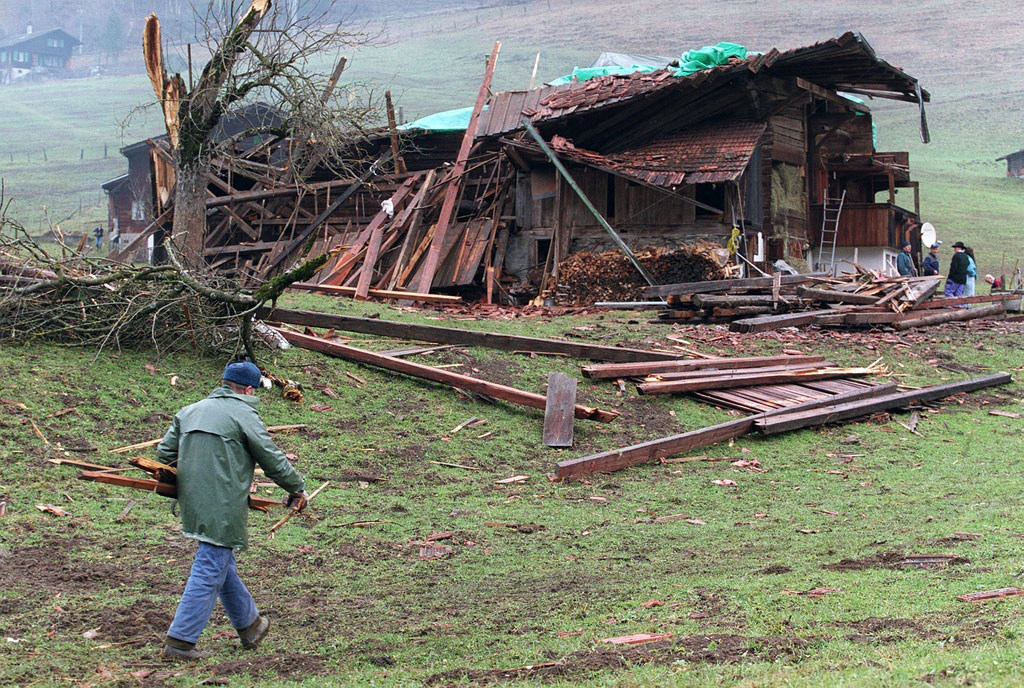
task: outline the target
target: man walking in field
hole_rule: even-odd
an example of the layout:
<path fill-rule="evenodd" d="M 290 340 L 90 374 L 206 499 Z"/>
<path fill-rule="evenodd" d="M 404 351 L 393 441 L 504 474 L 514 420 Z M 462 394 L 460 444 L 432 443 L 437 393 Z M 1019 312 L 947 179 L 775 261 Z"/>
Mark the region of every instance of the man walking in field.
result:
<path fill-rule="evenodd" d="M 258 399 L 253 393 L 260 386 L 261 372 L 252 362 L 229 363 L 224 370 L 222 384 L 205 399 L 180 410 L 157 448 L 157 458 L 163 463 L 176 466 L 178 495 L 184 536 L 198 541 L 198 547 L 185 590 L 165 639 L 162 655 L 169 658 L 196 659 L 208 655 L 194 649 L 199 638 L 219 598 L 245 649 L 255 648 L 268 631 L 269 621 L 260 614 L 252 597 L 235 570 L 235 552 L 246 549 L 248 497 L 255 465 L 259 465 L 266 475 L 289 493 L 288 507 L 301 511 L 307 501 L 303 479 L 274 443 L 256 410 Z"/>

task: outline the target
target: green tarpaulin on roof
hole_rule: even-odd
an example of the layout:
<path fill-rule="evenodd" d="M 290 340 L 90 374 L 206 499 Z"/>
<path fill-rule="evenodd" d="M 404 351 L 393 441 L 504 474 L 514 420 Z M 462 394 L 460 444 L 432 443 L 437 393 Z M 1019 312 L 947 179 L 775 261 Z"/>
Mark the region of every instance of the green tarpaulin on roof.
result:
<path fill-rule="evenodd" d="M 721 42 L 714 46 L 708 46 L 684 52 L 679 61 L 680 65 L 673 74 L 678 77 L 687 76 L 702 70 L 726 64 L 731 57 L 746 59 L 748 53 L 744 46 L 726 42 Z M 613 75 L 618 76 L 627 75 L 638 72 L 651 73 L 663 67 L 654 65 L 634 65 L 630 66 L 612 66 L 581 68 L 574 68 L 571 73 L 547 83 L 551 85 L 559 85 L 576 81 L 583 82 L 596 78 Z"/>
<path fill-rule="evenodd" d="M 432 114 L 397 127 L 398 130 L 421 130 L 429 132 L 448 132 L 465 131 L 469 124 L 473 109 L 472 107 L 465 107 Z"/>
<path fill-rule="evenodd" d="M 680 66 L 675 73 L 675 76 L 687 76 L 700 71 L 726 64 L 730 58 L 747 59 L 747 49 L 743 46 L 735 43 L 721 42 L 714 46 L 705 46 L 701 48 L 684 52 L 680 59 Z"/>
<path fill-rule="evenodd" d="M 584 82 L 596 78 L 613 75 L 628 75 L 636 72 L 649 73 L 660 68 L 652 65 L 642 65 L 622 66 L 611 65 L 599 67 L 574 68 L 570 74 L 558 78 L 547 83 L 550 85 L 559 85 L 572 82 L 574 79 L 579 82 Z"/>

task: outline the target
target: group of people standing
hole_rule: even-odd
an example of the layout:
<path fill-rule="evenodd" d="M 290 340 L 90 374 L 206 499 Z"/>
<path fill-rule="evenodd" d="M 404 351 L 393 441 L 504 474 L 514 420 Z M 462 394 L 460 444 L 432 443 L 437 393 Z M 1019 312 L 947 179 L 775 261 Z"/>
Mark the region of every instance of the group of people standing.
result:
<path fill-rule="evenodd" d="M 948 298 L 970 296 L 974 296 L 978 272 L 973 249 L 958 240 L 953 246 L 954 254 L 951 260 L 943 295 Z M 918 276 L 911 254 L 911 242 L 905 242 L 897 259 L 897 272 L 903 276 Z M 940 274 L 939 261 L 939 249 L 941 242 L 931 244 L 928 253 L 922 261 L 922 276 L 934 276 Z M 1002 287 L 1000 280 L 986 274 L 984 280 L 997 290 Z"/>

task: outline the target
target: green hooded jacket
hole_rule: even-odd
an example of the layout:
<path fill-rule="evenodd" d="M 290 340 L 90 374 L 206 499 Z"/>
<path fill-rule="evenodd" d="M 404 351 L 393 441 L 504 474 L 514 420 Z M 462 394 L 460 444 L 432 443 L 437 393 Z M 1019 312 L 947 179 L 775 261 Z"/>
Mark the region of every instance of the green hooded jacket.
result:
<path fill-rule="evenodd" d="M 205 399 L 180 410 L 157 448 L 157 459 L 164 463 L 176 465 L 178 493 L 184 535 L 209 544 L 240 550 L 247 548 L 248 497 L 255 466 L 259 465 L 266 475 L 290 494 L 304 491 L 304 480 L 274 443 L 256 410 L 257 396 L 238 394 L 225 386 L 216 389 Z"/>

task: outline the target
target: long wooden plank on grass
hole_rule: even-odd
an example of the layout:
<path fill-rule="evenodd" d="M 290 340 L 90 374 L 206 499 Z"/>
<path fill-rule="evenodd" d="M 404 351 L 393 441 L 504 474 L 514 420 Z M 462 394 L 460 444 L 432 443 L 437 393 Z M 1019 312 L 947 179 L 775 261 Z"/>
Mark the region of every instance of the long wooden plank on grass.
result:
<path fill-rule="evenodd" d="M 550 447 L 571 447 L 573 443 L 574 417 L 574 411 L 577 387 L 577 380 L 564 373 L 552 371 L 549 375 L 546 398 L 545 417 L 543 431 L 543 445 Z"/>
<path fill-rule="evenodd" d="M 724 423 L 597 454 L 559 462 L 555 471 L 556 478 L 562 480 L 586 477 L 595 473 L 609 472 L 667 457 L 741 436 L 752 430 L 756 421 L 778 413 L 817 408 L 823 405 L 845 400 L 854 400 L 885 393 L 896 388 L 895 382 L 880 385 L 822 399 L 816 399 L 782 409 L 728 421 Z"/>
<path fill-rule="evenodd" d="M 279 333 L 293 345 L 349 360 L 352 360 L 420 378 L 442 383 L 461 389 L 482 393 L 492 397 L 534 408 L 545 409 L 547 402 L 545 395 L 529 392 L 397 358 L 325 340 L 321 338 L 298 333 L 289 330 L 277 329 Z M 575 418 L 609 422 L 618 417 L 619 412 L 574 405 Z"/>
<path fill-rule="evenodd" d="M 836 397 L 831 400 L 827 406 L 807 410 L 791 407 L 782 414 L 757 420 L 757 425 L 767 435 L 817 425 L 832 423 L 893 409 L 915 403 L 937 400 L 956 394 L 1010 383 L 1012 379 L 1008 373 L 1001 372 L 994 374 L 928 387 L 867 398 L 862 400 L 845 402 Z"/>
<path fill-rule="evenodd" d="M 683 359 L 685 354 L 616 347 L 577 342 L 538 338 L 482 331 L 425 325 L 311 311 L 260 307 L 255 316 L 261 319 L 295 325 L 384 336 L 403 339 L 468 346 L 478 346 L 509 351 L 524 351 L 563 354 L 582 359 L 623 362 L 636 361 L 662 361 Z"/>
<path fill-rule="evenodd" d="M 108 472 L 96 471 L 83 471 L 78 474 L 79 479 L 109 484 L 156 493 L 170 497 L 175 497 L 177 493 L 176 485 L 149 479 L 133 478 Z M 283 507 L 287 505 L 284 501 L 249 495 L 249 504 L 256 508 Z"/>
<path fill-rule="evenodd" d="M 644 297 L 663 297 L 680 294 L 688 294 L 722 292 L 738 289 L 772 288 L 774 277 L 760 277 L 717 280 L 650 286 L 644 288 Z M 780 285 L 793 285 L 811 282 L 828 275 L 824 272 L 795 275 L 785 275 L 780 278 Z"/>
<path fill-rule="evenodd" d="M 582 367 L 583 377 L 599 379 L 637 377 L 667 373 L 722 369 L 745 368 L 758 368 L 777 365 L 803 365 L 825 363 L 825 357 L 817 355 L 779 355 L 739 358 L 688 359 L 673 361 L 647 361 L 632 363 L 616 363 L 596 364 Z"/>
<path fill-rule="evenodd" d="M 824 362 L 808 364 L 791 364 L 750 368 L 733 368 L 710 370 L 697 370 L 661 373 L 656 375 L 657 380 L 648 380 L 651 381 L 687 380 L 730 376 L 731 375 L 764 375 L 778 373 L 794 373 L 803 371 L 807 372 L 836 367 L 833 362 Z"/>
<path fill-rule="evenodd" d="M 453 295 L 435 294 L 423 294 L 398 290 L 368 289 L 366 294 L 370 297 L 386 299 L 405 299 L 411 301 L 418 301 L 426 303 L 457 303 L 462 302 L 461 297 Z M 292 290 L 315 292 L 340 296 L 355 297 L 357 293 L 357 287 L 352 287 L 306 283 L 293 283 L 287 287 Z"/>
<path fill-rule="evenodd" d="M 873 374 L 873 370 L 866 368 L 844 368 L 837 367 L 821 370 L 802 370 L 783 372 L 747 374 L 743 372 L 720 376 L 710 375 L 702 378 L 643 383 L 636 387 L 641 394 L 661 394 L 687 392 L 708 389 L 725 389 L 755 385 L 761 385 L 794 382 L 798 383 L 805 380 L 819 380 Z"/>

